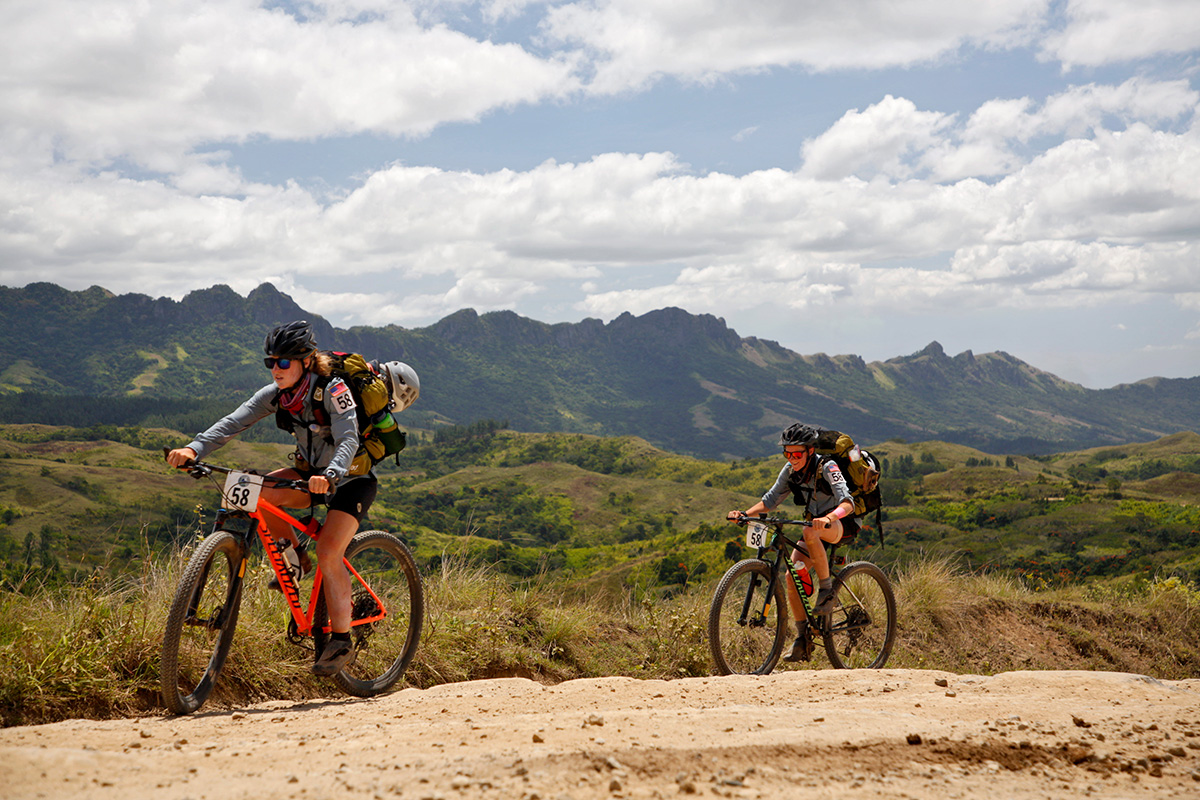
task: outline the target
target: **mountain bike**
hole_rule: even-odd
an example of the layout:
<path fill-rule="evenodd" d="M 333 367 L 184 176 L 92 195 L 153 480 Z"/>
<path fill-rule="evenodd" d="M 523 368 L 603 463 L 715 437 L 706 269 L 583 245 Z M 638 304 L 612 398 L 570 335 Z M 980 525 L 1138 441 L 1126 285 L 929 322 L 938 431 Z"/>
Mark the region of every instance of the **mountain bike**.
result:
<path fill-rule="evenodd" d="M 301 591 L 283 545 L 277 545 L 267 529 L 264 515 L 270 514 L 314 539 L 319 538 L 319 524 L 313 519 L 299 520 L 258 496 L 264 484 L 307 491 L 307 481 L 291 480 L 194 461 L 181 468 L 197 479 L 210 478 L 215 473 L 225 475 L 221 504 L 211 533 L 198 544 L 187 563 L 172 602 L 164 632 L 161 663 L 161 688 L 165 706 L 176 715 L 197 711 L 213 690 L 230 650 L 242 600 L 247 564 L 255 535 L 261 542 L 291 612 L 286 638 L 294 644 L 319 654 L 331 634 L 318 563 L 307 607 L 301 605 Z M 358 656 L 332 679 L 347 694 L 367 698 L 387 691 L 401 678 L 417 649 L 423 624 L 424 600 L 422 581 L 408 547 L 390 533 L 376 530 L 358 532 L 346 548 L 344 559 L 352 580 L 352 611 L 351 634 Z"/>
<path fill-rule="evenodd" d="M 884 572 L 875 564 L 861 560 L 846 565 L 844 556 L 836 555 L 837 545 L 825 544 L 831 567 L 843 567 L 832 573 L 835 602 L 832 613 L 815 617 L 810 597 L 812 582 L 805 565 L 791 562 L 792 549 L 808 552 L 806 547 L 784 536 L 785 525 L 811 526 L 807 521 L 761 516 L 756 519 L 743 516 L 736 521 L 746 525 L 746 546 L 757 550 L 757 556 L 737 562 L 723 575 L 715 591 L 708 620 L 709 643 L 718 674 L 768 674 L 775 668 L 791 629 L 784 581 L 790 579 L 796 586 L 809 623 L 805 635 L 821 635 L 830 663 L 836 668 L 882 668 L 889 658 L 896 635 L 896 604 L 892 588 Z"/>

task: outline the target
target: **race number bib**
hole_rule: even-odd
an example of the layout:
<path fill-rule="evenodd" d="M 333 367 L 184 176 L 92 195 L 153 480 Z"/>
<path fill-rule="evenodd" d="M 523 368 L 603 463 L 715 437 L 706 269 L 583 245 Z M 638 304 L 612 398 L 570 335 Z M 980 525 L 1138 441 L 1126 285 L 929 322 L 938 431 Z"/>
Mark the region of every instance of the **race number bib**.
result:
<path fill-rule="evenodd" d="M 747 523 L 746 542 L 747 547 L 755 549 L 760 549 L 768 547 L 771 541 L 771 527 L 761 522 L 752 521 Z"/>
<path fill-rule="evenodd" d="M 333 402 L 335 410 L 339 413 L 344 413 L 356 409 L 356 403 L 348 385 L 343 382 L 336 385 L 330 392 L 330 398 Z"/>
<path fill-rule="evenodd" d="M 230 472 L 227 477 L 223 492 L 226 504 L 228 508 L 250 512 L 256 510 L 259 496 L 263 483 L 262 476 L 239 472 Z"/>
<path fill-rule="evenodd" d="M 835 488 L 839 487 L 844 488 L 847 486 L 845 478 L 839 466 L 831 460 L 824 465 L 825 475 L 831 486 Z"/>

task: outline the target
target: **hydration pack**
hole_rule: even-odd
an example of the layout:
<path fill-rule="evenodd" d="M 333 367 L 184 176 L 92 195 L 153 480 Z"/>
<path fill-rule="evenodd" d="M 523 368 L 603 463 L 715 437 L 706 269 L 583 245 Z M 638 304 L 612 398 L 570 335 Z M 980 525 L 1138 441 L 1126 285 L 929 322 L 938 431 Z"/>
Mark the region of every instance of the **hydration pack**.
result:
<path fill-rule="evenodd" d="M 339 407 L 348 408 L 352 402 L 356 413 L 360 442 L 360 447 L 348 474 L 355 475 L 365 474 L 369 469 L 390 455 L 398 454 L 406 445 L 406 434 L 398 426 L 392 414 L 393 405 L 391 382 L 381 375 L 376 364 L 369 362 L 360 354 L 326 351 L 332 367 L 329 375 L 316 376 L 311 404 L 316 424 L 325 430 L 329 429 L 330 419 L 324 403 L 330 382 L 335 378 L 341 378 L 346 388 L 335 387 L 331 396 Z M 276 423 L 280 429 L 291 432 L 301 423 L 289 412 L 281 407 L 276 413 Z"/>
<path fill-rule="evenodd" d="M 881 472 L 879 461 L 875 456 L 857 446 L 849 435 L 833 430 L 820 429 L 814 452 L 820 458 L 835 461 L 845 478 L 854 502 L 854 515 L 860 519 L 874 510 L 875 514 L 875 525 L 879 532 L 880 545 L 883 546 L 882 501 L 879 483 Z"/>

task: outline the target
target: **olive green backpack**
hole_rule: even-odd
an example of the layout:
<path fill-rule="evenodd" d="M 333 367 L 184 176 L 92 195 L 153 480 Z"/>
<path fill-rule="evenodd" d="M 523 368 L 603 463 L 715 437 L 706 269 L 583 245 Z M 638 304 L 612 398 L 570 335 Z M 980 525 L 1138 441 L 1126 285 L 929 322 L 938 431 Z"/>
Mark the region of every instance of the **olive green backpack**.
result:
<path fill-rule="evenodd" d="M 365 474 L 370 468 L 388 456 L 399 453 L 406 445 L 406 435 L 398 426 L 391 414 L 392 402 L 390 386 L 363 356 L 353 353 L 326 351 L 331 361 L 331 371 L 329 375 L 318 377 L 313 392 L 312 408 L 317 425 L 326 428 L 331 424 L 324 405 L 325 394 L 331 379 L 341 378 L 348 387 L 355 403 L 360 440 L 360 447 L 349 473 L 353 475 Z M 276 421 L 279 428 L 291 433 L 297 422 L 289 412 L 281 408 L 276 412 Z"/>

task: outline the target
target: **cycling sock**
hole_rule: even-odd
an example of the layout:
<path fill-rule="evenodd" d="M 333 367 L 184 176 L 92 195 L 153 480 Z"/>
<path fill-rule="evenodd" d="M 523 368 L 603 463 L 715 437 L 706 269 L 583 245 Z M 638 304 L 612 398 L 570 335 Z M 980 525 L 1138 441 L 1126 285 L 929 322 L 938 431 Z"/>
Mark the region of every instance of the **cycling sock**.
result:
<path fill-rule="evenodd" d="M 832 588 L 832 577 L 824 579 L 820 579 L 819 584 L 819 590 L 828 590 Z"/>
<path fill-rule="evenodd" d="M 331 632 L 330 637 L 331 640 L 343 641 L 344 642 L 349 642 L 351 638 L 349 632 Z"/>

